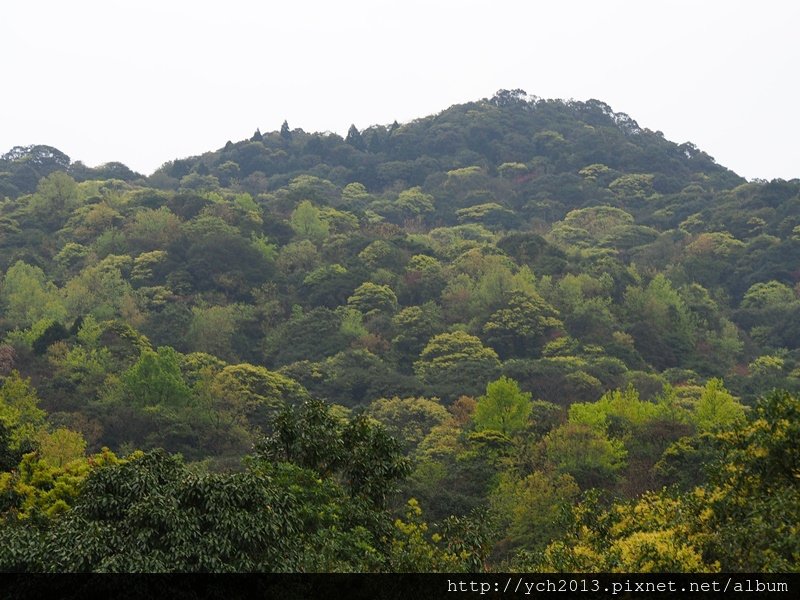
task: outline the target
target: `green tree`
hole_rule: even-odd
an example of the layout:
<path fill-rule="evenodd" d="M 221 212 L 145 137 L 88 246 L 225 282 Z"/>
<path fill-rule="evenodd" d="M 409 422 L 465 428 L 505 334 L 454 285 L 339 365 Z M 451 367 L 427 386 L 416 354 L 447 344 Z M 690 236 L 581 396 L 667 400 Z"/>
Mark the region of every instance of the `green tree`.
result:
<path fill-rule="evenodd" d="M 121 376 L 125 396 L 130 403 L 136 406 L 184 406 L 191 400 L 191 392 L 183 378 L 180 366 L 180 355 L 173 348 L 166 346 L 155 350 L 144 350 L 135 364 Z"/>
<path fill-rule="evenodd" d="M 380 285 L 370 282 L 365 282 L 359 286 L 347 300 L 349 306 L 353 307 L 367 317 L 373 316 L 379 314 L 393 314 L 397 309 L 397 298 L 393 290 L 388 285 Z"/>
<path fill-rule="evenodd" d="M 312 306 L 324 306 L 331 309 L 346 303 L 348 297 L 352 294 L 358 279 L 357 275 L 338 264 L 319 266 L 304 277 L 302 290 L 304 295 Z"/>
<path fill-rule="evenodd" d="M 500 363 L 496 353 L 490 348 L 484 347 L 479 338 L 460 331 L 445 333 L 432 337 L 420 354 L 420 358 L 414 364 L 414 371 L 423 383 L 430 386 L 433 392 L 451 401 L 461 395 L 477 395 L 487 383 L 498 375 Z"/>
<path fill-rule="evenodd" d="M 487 385 L 485 395 L 478 398 L 473 418 L 477 430 L 489 429 L 496 430 L 506 435 L 512 435 L 519 432 L 525 428 L 532 408 L 530 393 L 522 392 L 515 381 L 504 376 Z"/>
<path fill-rule="evenodd" d="M 298 239 L 307 239 L 319 245 L 329 234 L 329 225 L 320 217 L 320 210 L 307 200 L 303 200 L 297 206 L 291 216 L 290 223 Z"/>
<path fill-rule="evenodd" d="M 563 533 L 563 515 L 578 496 L 580 490 L 571 475 L 536 471 L 521 478 L 510 472 L 504 472 L 499 475 L 499 482 L 489 497 L 492 510 L 504 530 L 506 545 L 513 547 L 523 547 L 527 550 L 541 550 L 554 538 Z"/>
<path fill-rule="evenodd" d="M 419 219 L 423 218 L 434 211 L 434 199 L 431 195 L 424 193 L 420 187 L 412 187 L 401 192 L 398 197 L 396 204 L 397 208 L 401 210 L 401 215 L 406 219 Z"/>
<path fill-rule="evenodd" d="M 745 409 L 724 387 L 721 379 L 712 379 L 707 382 L 700 398 L 694 406 L 694 420 L 699 431 L 711 431 L 715 429 L 725 429 L 744 421 Z"/>
<path fill-rule="evenodd" d="M 76 317 L 82 315 L 90 314 L 101 320 L 122 317 L 136 321 L 138 317 L 131 285 L 124 279 L 123 270 L 128 273 L 134 261 L 127 255 L 109 255 L 99 263 L 84 268 L 79 275 L 69 281 L 64 287 L 65 303 L 70 315 Z"/>
<path fill-rule="evenodd" d="M 452 516 L 443 522 L 437 533 L 429 534 L 429 525 L 422 520 L 422 511 L 417 500 L 412 498 L 407 502 L 405 519 L 395 519 L 388 567 L 393 572 L 482 572 L 489 550 L 490 525 L 487 521 L 485 511 L 476 511 L 468 516 L 460 518 Z"/>
<path fill-rule="evenodd" d="M 356 182 L 348 183 L 342 190 L 341 195 L 341 204 L 344 209 L 359 212 L 363 211 L 371 200 L 371 197 L 366 188 L 362 183 Z"/>
<path fill-rule="evenodd" d="M 226 475 L 197 474 L 187 469 L 178 458 L 155 451 L 96 469 L 88 476 L 75 507 L 53 523 L 45 534 L 30 528 L 6 528 L 0 531 L 0 564 L 4 570 L 50 572 L 106 572 L 269 571 L 292 570 L 297 564 L 298 549 L 293 535 L 300 523 L 296 503 L 288 491 L 272 485 L 269 479 L 249 472 Z"/>
<path fill-rule="evenodd" d="M 42 319 L 61 321 L 66 317 L 66 311 L 58 295 L 58 291 L 55 285 L 49 281 L 44 273 L 39 267 L 31 266 L 21 261 L 18 261 L 7 270 L 0 289 L 0 299 L 5 309 L 4 317 L 12 327 L 25 328 Z"/>
<path fill-rule="evenodd" d="M 744 295 L 741 304 L 741 308 L 754 309 L 763 309 L 775 306 L 790 304 L 797 301 L 797 296 L 789 286 L 774 280 L 773 281 L 757 283 L 751 286 Z"/>
<path fill-rule="evenodd" d="M 34 444 L 38 432 L 43 428 L 46 413 L 39 408 L 39 398 L 29 379 L 23 378 L 18 371 L 14 370 L 4 378 L 0 387 L 0 421 L 9 437 L 8 441 L 10 449 L 29 451 Z"/>
<path fill-rule="evenodd" d="M 280 366 L 303 360 L 319 360 L 343 350 L 349 345 L 350 338 L 341 331 L 342 319 L 338 314 L 326 308 L 319 307 L 307 312 L 296 312 L 289 320 L 282 323 L 266 335 L 264 342 L 264 355 L 272 364 Z"/>
<path fill-rule="evenodd" d="M 705 526 L 716 534 L 710 539 L 714 554 L 725 571 L 761 572 L 765 571 L 782 572 L 797 571 L 800 565 L 800 487 L 797 480 L 800 469 L 800 452 L 796 443 L 800 430 L 800 398 L 785 391 L 775 391 L 760 399 L 750 419 L 733 435 L 723 433 L 720 437 L 726 451 L 724 464 L 712 476 L 713 487 L 707 492 L 713 514 Z"/>
<path fill-rule="evenodd" d="M 733 430 L 704 435 L 695 441 L 698 450 L 691 459 L 707 459 L 710 481 L 681 494 L 669 489 L 648 493 L 632 501 L 614 503 L 608 507 L 600 506 L 597 495 L 588 496 L 573 509 L 573 522 L 567 535 L 549 545 L 538 564 L 526 564 L 525 569 L 573 571 L 588 568 L 603 568 L 610 571 L 675 572 L 789 572 L 798 569 L 798 510 L 800 506 L 797 477 L 800 466 L 800 454 L 795 443 L 800 400 L 787 392 L 774 392 L 759 401 L 747 422 L 740 422 Z"/>
<path fill-rule="evenodd" d="M 37 437 L 38 457 L 42 460 L 56 467 L 62 467 L 72 461 L 83 458 L 87 444 L 85 439 L 80 433 L 61 427 L 51 432 L 41 431 Z"/>
<path fill-rule="evenodd" d="M 400 444 L 388 434 L 382 425 L 362 414 L 344 422 L 332 416 L 330 408 L 320 401 L 308 400 L 297 407 L 287 407 L 276 419 L 274 433 L 257 448 L 256 457 L 270 461 L 288 461 L 313 470 L 323 475 L 339 474 L 351 497 L 366 500 L 375 506 L 385 507 L 391 494 L 395 492 L 398 482 L 410 472 L 410 463 L 404 455 Z"/>
<path fill-rule="evenodd" d="M 138 253 L 159 250 L 166 250 L 170 245 L 180 235 L 181 221 L 168 207 L 163 206 L 157 209 L 146 209 L 137 211 L 124 228 L 129 247 L 134 252 Z"/>
<path fill-rule="evenodd" d="M 277 267 L 285 274 L 290 275 L 296 273 L 302 274 L 304 277 L 317 266 L 320 260 L 318 251 L 312 242 L 308 240 L 301 240 L 297 242 L 292 242 L 288 244 L 281 249 L 276 262 Z"/>
<path fill-rule="evenodd" d="M 285 119 L 281 126 L 280 133 L 280 137 L 286 142 L 291 141 L 292 137 L 292 133 L 287 121 Z"/>
<path fill-rule="evenodd" d="M 346 137 L 345 142 L 349 144 L 358 150 L 365 150 L 365 144 L 361 134 L 354 124 L 352 124 L 349 129 Z"/>
<path fill-rule="evenodd" d="M 62 433 L 68 430 L 58 430 L 51 441 L 58 445 L 58 440 L 68 441 L 68 445 L 73 446 L 69 458 L 62 464 L 56 464 L 55 455 L 46 451 L 46 455 L 42 458 L 42 451 L 27 453 L 12 473 L 0 474 L 0 496 L 14 498 L 4 509 L 0 509 L 12 527 L 17 524 L 26 527 L 47 526 L 51 520 L 67 512 L 76 502 L 80 495 L 84 481 L 93 468 L 106 464 L 116 464 L 120 460 L 106 448 L 99 453 L 86 458 L 82 455 L 85 443 L 80 435 L 74 432 Z M 68 455 L 60 449 L 52 448 L 64 458 Z"/>
<path fill-rule="evenodd" d="M 192 319 L 187 336 L 187 343 L 190 350 L 209 353 L 225 360 L 236 360 L 236 354 L 233 349 L 234 335 L 240 320 L 247 312 L 244 306 L 236 304 L 231 304 L 226 306 L 192 307 Z"/>
<path fill-rule="evenodd" d="M 131 274 L 131 281 L 140 284 L 138 285 L 151 283 L 156 277 L 156 273 L 163 268 L 167 258 L 167 252 L 162 250 L 153 250 L 155 251 L 145 252 L 141 254 L 134 259 L 133 268 Z"/>
<path fill-rule="evenodd" d="M 36 191 L 31 200 L 31 207 L 38 220 L 44 225 L 47 231 L 53 232 L 60 228 L 66 221 L 69 215 L 79 204 L 78 188 L 74 179 L 64 172 L 56 171 L 39 180 Z"/>
<path fill-rule="evenodd" d="M 547 332 L 562 327 L 562 323 L 558 318 L 558 313 L 537 294 L 513 291 L 508 294 L 507 306 L 493 313 L 482 327 L 487 341 L 503 358 L 513 357 L 530 356 Z"/>
<path fill-rule="evenodd" d="M 408 303 L 423 303 L 437 299 L 440 295 L 446 283 L 442 264 L 436 258 L 423 254 L 418 254 L 411 257 L 406 267 L 406 271 L 403 280 L 404 285 L 401 296 L 408 299 Z"/>
<path fill-rule="evenodd" d="M 250 427 L 257 426 L 265 431 L 269 431 L 276 414 L 287 404 L 297 404 L 308 398 L 308 393 L 300 384 L 281 374 L 272 372 L 263 367 L 246 364 L 225 366 L 214 378 L 210 389 L 216 399 L 214 410 L 222 414 L 228 414 L 236 421 Z"/>
<path fill-rule="evenodd" d="M 513 225 L 515 220 L 514 213 L 495 202 L 489 202 L 471 206 L 457 210 L 456 214 L 460 223 L 479 223 L 491 230 L 506 229 Z"/>
<path fill-rule="evenodd" d="M 404 358 L 409 357 L 409 364 L 414 357 L 418 356 L 428 341 L 436 334 L 441 333 L 443 327 L 441 309 L 433 302 L 427 302 L 420 306 L 411 306 L 401 309 L 393 318 L 393 324 L 397 335 L 392 341 L 395 347 L 402 353 Z"/>
<path fill-rule="evenodd" d="M 570 474 L 583 489 L 601 486 L 606 486 L 615 482 L 626 465 L 627 452 L 622 442 L 615 439 L 610 439 L 604 434 L 586 425 L 578 423 L 567 423 L 553 430 L 544 437 L 543 444 L 547 458 L 556 468 L 558 472 Z"/>
<path fill-rule="evenodd" d="M 651 174 L 632 174 L 624 175 L 616 179 L 609 184 L 608 188 L 620 198 L 628 201 L 633 200 L 650 200 L 653 196 L 653 184 L 655 176 Z"/>
<path fill-rule="evenodd" d="M 382 240 L 374 240 L 357 255 L 370 269 L 385 268 L 395 268 L 399 265 L 401 258 L 401 254 L 398 248 L 392 243 Z"/>
<path fill-rule="evenodd" d="M 636 349 L 651 364 L 660 369 L 682 365 L 691 356 L 695 346 L 695 332 L 691 317 L 683 300 L 667 278 L 662 274 L 657 274 L 644 289 L 631 286 L 626 290 L 624 302 L 630 324 L 628 330 L 635 340 Z"/>
<path fill-rule="evenodd" d="M 369 406 L 366 413 L 382 423 L 393 436 L 410 449 L 414 449 L 428 434 L 432 428 L 446 421 L 452 417 L 445 408 L 438 402 L 424 398 L 415 397 L 403 398 L 395 397 L 390 399 L 384 398 L 373 401 Z"/>

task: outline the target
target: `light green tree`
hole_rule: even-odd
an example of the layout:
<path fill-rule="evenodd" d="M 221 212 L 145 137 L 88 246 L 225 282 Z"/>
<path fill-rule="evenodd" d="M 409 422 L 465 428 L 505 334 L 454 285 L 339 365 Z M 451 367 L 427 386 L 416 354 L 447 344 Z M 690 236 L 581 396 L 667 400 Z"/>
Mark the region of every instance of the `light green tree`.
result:
<path fill-rule="evenodd" d="M 549 432 L 544 438 L 543 443 L 546 456 L 559 472 L 570 474 L 582 488 L 596 487 L 614 483 L 627 462 L 627 451 L 620 440 L 610 439 L 604 434 L 583 423 L 567 423 Z"/>
<path fill-rule="evenodd" d="M 0 422 L 10 434 L 10 445 L 12 449 L 19 449 L 28 445 L 35 440 L 37 434 L 44 427 L 45 412 L 38 407 L 39 399 L 29 379 L 24 379 L 18 371 L 14 370 L 5 378 L 0 386 Z"/>
<path fill-rule="evenodd" d="M 42 460 L 55 467 L 62 467 L 70 462 L 83 458 L 87 443 L 83 436 L 79 433 L 62 427 L 50 432 L 42 430 L 37 437 L 38 447 L 38 457 Z"/>
<path fill-rule="evenodd" d="M 124 229 L 129 247 L 133 250 L 139 252 L 146 252 L 165 249 L 179 236 L 181 227 L 181 220 L 167 208 L 163 206 L 158 209 L 149 209 L 139 210 L 127 224 Z"/>
<path fill-rule="evenodd" d="M 12 327 L 25 328 L 40 320 L 45 319 L 60 321 L 66 317 L 66 311 L 58 295 L 58 291 L 55 285 L 49 281 L 43 271 L 38 267 L 29 265 L 21 261 L 17 261 L 6 273 L 0 288 L 0 299 L 5 308 L 4 317 Z"/>
<path fill-rule="evenodd" d="M 504 376 L 488 384 L 485 395 L 478 398 L 473 418 L 477 430 L 491 429 L 499 431 L 506 435 L 511 435 L 520 431 L 525 428 L 532 406 L 530 393 L 521 391 L 516 381 Z"/>
<path fill-rule="evenodd" d="M 543 335 L 549 330 L 560 328 L 562 324 L 555 309 L 547 303 L 537 293 L 530 294 L 513 291 L 507 294 L 508 300 L 506 306 L 494 312 L 483 326 L 483 331 L 489 344 L 503 357 L 514 356 L 529 356 L 540 342 Z"/>
<path fill-rule="evenodd" d="M 131 285 L 123 278 L 123 271 L 129 271 L 134 264 L 130 256 L 120 255 L 109 255 L 100 262 L 83 269 L 80 274 L 69 281 L 64 288 L 65 303 L 70 315 L 74 317 L 90 314 L 101 320 L 122 316 L 128 318 L 134 317 L 135 307 Z"/>
<path fill-rule="evenodd" d="M 772 280 L 768 282 L 760 282 L 751 286 L 744 295 L 741 304 L 741 308 L 757 309 L 761 309 L 790 304 L 797 301 L 797 297 L 792 289 L 788 286 L 780 282 Z"/>
<path fill-rule="evenodd" d="M 79 204 L 79 191 L 76 182 L 67 174 L 62 171 L 56 171 L 41 179 L 38 183 L 36 193 L 31 197 L 30 205 L 34 213 L 44 226 L 50 231 L 55 231 L 63 226 L 70 214 Z"/>
<path fill-rule="evenodd" d="M 396 203 L 405 218 L 420 218 L 434 211 L 434 199 L 431 195 L 423 193 L 420 187 L 413 187 L 400 193 Z"/>
<path fill-rule="evenodd" d="M 130 403 L 139 406 L 181 406 L 187 404 L 191 397 L 191 392 L 182 375 L 180 367 L 181 362 L 179 354 L 173 348 L 167 346 L 156 349 L 157 351 L 147 350 L 143 351 L 138 360 L 121 378 L 125 395 Z"/>
<path fill-rule="evenodd" d="M 704 388 L 701 396 L 694 408 L 694 421 L 700 431 L 709 431 L 720 428 L 726 428 L 743 422 L 745 417 L 745 409 L 724 387 L 722 380 L 714 378 L 708 381 Z"/>
<path fill-rule="evenodd" d="M 308 398 L 308 392 L 298 383 L 286 376 L 270 371 L 263 367 L 242 363 L 226 367 L 214 377 L 211 387 L 215 411 L 224 418 L 245 427 L 258 426 L 267 431 L 275 415 L 287 405 L 299 404 Z"/>
<path fill-rule="evenodd" d="M 329 234 L 329 226 L 321 217 L 321 211 L 317 208 L 308 200 L 304 200 L 298 204 L 291 216 L 290 223 L 292 228 L 299 239 L 306 239 L 318 244 L 322 242 Z"/>

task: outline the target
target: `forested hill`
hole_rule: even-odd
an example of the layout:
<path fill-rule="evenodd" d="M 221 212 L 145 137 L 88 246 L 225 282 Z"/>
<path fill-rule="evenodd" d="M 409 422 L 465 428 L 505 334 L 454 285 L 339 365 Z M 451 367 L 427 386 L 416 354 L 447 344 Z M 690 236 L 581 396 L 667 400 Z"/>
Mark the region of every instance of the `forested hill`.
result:
<path fill-rule="evenodd" d="M 205 171 L 225 180 L 235 168 L 227 164 L 230 160 L 238 166 L 237 177 L 246 179 L 258 171 L 267 177 L 266 185 L 273 188 L 288 183 L 291 177 L 308 172 L 342 186 L 354 181 L 362 182 L 370 191 L 382 190 L 399 182 L 407 186 L 423 185 L 429 177 L 459 168 L 479 166 L 491 176 L 501 174 L 522 176 L 512 168 L 515 163 L 525 163 L 529 180 L 566 173 L 576 175 L 580 169 L 593 164 L 603 164 L 620 173 L 648 173 L 653 175 L 654 190 L 660 193 L 679 192 L 695 174 L 703 173 L 710 177 L 715 188 L 728 187 L 744 182 L 690 144 L 677 145 L 665 140 L 662 135 L 641 129 L 628 115 L 616 113 L 599 101 L 577 102 L 550 101 L 527 97 L 523 92 L 503 92 L 489 100 L 454 106 L 437 115 L 420 119 L 404 125 L 375 126 L 360 132 L 353 126 L 344 140 L 336 134 L 308 134 L 299 129 L 291 130 L 286 123 L 280 131 L 264 134 L 257 133 L 251 140 L 228 145 L 216 152 L 166 165 L 158 173 L 178 180 L 192 172 Z"/>
<path fill-rule="evenodd" d="M 798 570 L 798 459 L 796 449 L 800 383 L 800 179 L 746 182 L 691 144 L 676 145 L 599 102 L 544 100 L 505 90 L 491 99 L 460 105 L 414 122 L 350 130 L 346 138 L 283 127 L 196 157 L 173 160 L 146 177 L 117 162 L 91 169 L 49 146 L 16 147 L 0 158 L 0 570 L 450 570 L 496 568 L 531 570 Z M 213 546 L 200 533 L 218 523 Z"/>
<path fill-rule="evenodd" d="M 609 106 L 595 99 L 585 102 L 538 99 L 519 90 L 498 92 L 493 98 L 451 107 L 441 113 L 402 125 L 374 126 L 360 132 L 353 126 L 345 138 L 331 133 L 307 133 L 284 124 L 281 130 L 262 134 L 258 131 L 251 139 L 225 145 L 221 150 L 167 163 L 155 173 L 151 185 L 179 186 L 182 178 L 193 173 L 214 176 L 225 186 L 233 179 L 250 187 L 253 192 L 282 186 L 298 174 L 310 173 L 342 186 L 357 180 L 373 192 L 401 182 L 409 186 L 423 185 L 429 176 L 463 167 L 480 166 L 493 176 L 504 163 L 506 174 L 513 163 L 527 164 L 529 179 L 565 173 L 574 175 L 587 165 L 602 164 L 619 173 L 646 173 L 654 175 L 653 189 L 661 194 L 680 191 L 695 176 L 702 173 L 710 178 L 712 187 L 722 188 L 744 183 L 741 178 L 714 163 L 713 159 L 690 143 L 678 145 L 664 139 L 663 134 L 640 128 L 628 115 L 613 112 Z M 0 158 L 0 171 L 4 176 L 2 193 L 9 196 L 33 192 L 38 178 L 56 170 L 65 170 L 78 180 L 112 178 L 131 181 L 142 177 L 118 162 L 92 169 L 75 162 L 58 150 L 46 146 L 16 147 Z"/>

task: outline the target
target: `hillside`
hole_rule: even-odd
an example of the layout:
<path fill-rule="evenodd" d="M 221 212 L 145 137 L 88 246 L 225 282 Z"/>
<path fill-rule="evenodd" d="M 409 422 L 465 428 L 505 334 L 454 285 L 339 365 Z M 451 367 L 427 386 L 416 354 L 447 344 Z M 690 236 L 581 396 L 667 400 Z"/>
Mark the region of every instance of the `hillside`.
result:
<path fill-rule="evenodd" d="M 515 89 L 408 123 L 349 130 L 347 137 L 282 127 L 195 157 L 175 159 L 146 177 L 117 162 L 91 169 L 49 146 L 16 147 L 0 158 L 0 568 L 16 570 L 223 570 L 663 570 L 798 570 L 798 454 L 785 440 L 796 434 L 800 387 L 800 181 L 747 182 L 690 143 L 676 144 L 598 101 L 543 100 Z M 197 554 L 191 535 L 219 519 L 231 519 L 229 555 Z M 80 534 L 95 548 L 86 520 L 114 528 L 120 546 L 67 557 L 60 545 Z M 226 499 L 211 517 L 195 511 L 205 496 Z M 181 533 L 169 552 L 159 546 L 159 526 Z M 159 552 L 141 555 L 123 540 L 138 535 Z M 161 525 L 137 518 L 171 505 Z M 173 552 L 185 562 L 157 562 Z M 283 507 L 265 517 L 264 505 Z"/>

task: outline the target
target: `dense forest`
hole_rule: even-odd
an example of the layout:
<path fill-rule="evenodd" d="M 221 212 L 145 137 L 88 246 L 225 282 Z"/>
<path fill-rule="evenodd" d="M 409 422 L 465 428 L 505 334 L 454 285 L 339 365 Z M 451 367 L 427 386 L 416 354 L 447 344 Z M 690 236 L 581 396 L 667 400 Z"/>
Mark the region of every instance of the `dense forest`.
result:
<path fill-rule="evenodd" d="M 91 168 L 48 146 L 15 147 L 0 158 L 0 571 L 800 571 L 800 180 L 746 181 L 690 143 L 676 144 L 599 101 L 546 100 L 507 90 L 409 123 L 349 130 L 346 137 L 284 126 L 194 157 L 173 160 L 146 177 L 117 162 Z"/>

